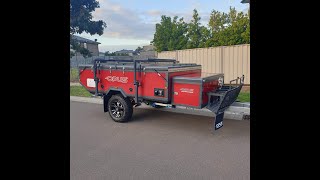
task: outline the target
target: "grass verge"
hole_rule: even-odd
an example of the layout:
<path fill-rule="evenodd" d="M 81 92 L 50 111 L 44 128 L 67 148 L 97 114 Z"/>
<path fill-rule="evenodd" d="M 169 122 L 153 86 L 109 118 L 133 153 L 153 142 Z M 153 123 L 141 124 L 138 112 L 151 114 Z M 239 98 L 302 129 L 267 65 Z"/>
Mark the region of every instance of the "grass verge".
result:
<path fill-rule="evenodd" d="M 70 96 L 74 96 L 87 97 L 91 97 L 91 94 L 82 86 L 70 86 Z"/>
<path fill-rule="evenodd" d="M 70 71 L 70 82 L 76 82 L 80 79 L 79 78 L 78 75 L 79 77 L 78 69 L 74 68 L 71 68 Z"/>
<path fill-rule="evenodd" d="M 250 92 L 240 92 L 239 96 L 238 96 L 237 100 L 241 102 L 250 102 Z"/>

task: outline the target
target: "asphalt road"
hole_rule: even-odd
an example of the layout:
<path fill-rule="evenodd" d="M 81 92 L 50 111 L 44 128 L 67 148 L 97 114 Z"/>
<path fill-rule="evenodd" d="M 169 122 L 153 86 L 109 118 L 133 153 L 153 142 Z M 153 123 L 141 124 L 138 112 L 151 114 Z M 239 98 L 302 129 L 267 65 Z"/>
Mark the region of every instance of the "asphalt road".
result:
<path fill-rule="evenodd" d="M 196 180 L 201 179 L 220 180 L 250 180 L 250 121 L 224 120 L 224 127 L 213 134 L 212 131 L 212 118 L 203 116 L 189 115 L 152 110 L 138 109 L 134 109 L 133 120 L 127 123 L 115 123 L 108 115 L 103 113 L 102 105 L 88 103 L 70 102 L 70 178 L 73 180 L 109 180 L 113 179 L 126 180 L 150 180 L 154 179 L 175 180 Z"/>

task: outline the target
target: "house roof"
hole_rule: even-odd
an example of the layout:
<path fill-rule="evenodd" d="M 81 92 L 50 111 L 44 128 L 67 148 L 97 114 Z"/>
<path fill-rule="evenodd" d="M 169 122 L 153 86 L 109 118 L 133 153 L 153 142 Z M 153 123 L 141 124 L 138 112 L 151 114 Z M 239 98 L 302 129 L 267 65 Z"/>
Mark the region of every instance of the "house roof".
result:
<path fill-rule="evenodd" d="M 84 43 L 97 44 L 102 44 L 96 41 L 92 41 L 92 40 L 81 37 L 80 36 L 72 35 L 72 38 L 80 42 Z"/>
<path fill-rule="evenodd" d="M 152 45 L 147 45 L 143 46 L 143 51 L 152 51 L 156 48 Z"/>
<path fill-rule="evenodd" d="M 242 0 L 241 3 L 250 3 L 250 0 Z"/>
<path fill-rule="evenodd" d="M 114 53 L 131 53 L 135 51 L 131 50 L 128 50 L 122 49 L 124 50 L 117 51 Z"/>

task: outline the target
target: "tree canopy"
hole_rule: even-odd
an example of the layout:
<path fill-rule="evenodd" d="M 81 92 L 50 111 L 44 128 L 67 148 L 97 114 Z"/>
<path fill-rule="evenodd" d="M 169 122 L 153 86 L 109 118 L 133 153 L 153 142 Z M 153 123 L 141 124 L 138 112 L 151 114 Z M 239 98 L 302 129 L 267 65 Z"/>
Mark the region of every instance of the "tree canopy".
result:
<path fill-rule="evenodd" d="M 139 53 L 144 49 L 142 47 L 138 46 L 135 51 L 135 53 Z"/>
<path fill-rule="evenodd" d="M 198 48 L 209 47 L 233 45 L 242 44 L 246 44 L 250 43 L 250 20 L 249 13 L 237 12 L 235 8 L 230 7 L 229 12 L 227 13 L 221 12 L 214 10 L 211 12 L 209 21 L 207 26 L 202 26 L 200 22 L 201 18 L 198 13 L 196 9 L 193 10 L 193 15 L 192 20 L 188 23 L 184 22 L 183 17 L 178 20 L 178 16 L 171 18 L 162 14 L 160 23 L 156 23 L 156 31 L 152 42 L 158 52 L 163 51 L 169 51 L 174 50 Z"/>
<path fill-rule="evenodd" d="M 80 34 L 84 32 L 85 32 L 91 35 L 98 34 L 98 35 L 102 35 L 105 27 L 106 28 L 107 27 L 105 22 L 101 20 L 94 21 L 93 19 L 92 12 L 94 12 L 96 8 L 99 8 L 99 2 L 95 0 L 70 0 L 70 34 L 72 35 L 76 33 Z M 72 36 L 70 36 L 70 42 L 71 48 L 77 52 L 78 52 L 84 56 L 84 57 L 91 56 L 91 54 L 88 50 L 83 47 L 79 46 L 78 42 L 72 39 Z M 71 53 L 70 56 L 71 56 L 75 53 Z"/>

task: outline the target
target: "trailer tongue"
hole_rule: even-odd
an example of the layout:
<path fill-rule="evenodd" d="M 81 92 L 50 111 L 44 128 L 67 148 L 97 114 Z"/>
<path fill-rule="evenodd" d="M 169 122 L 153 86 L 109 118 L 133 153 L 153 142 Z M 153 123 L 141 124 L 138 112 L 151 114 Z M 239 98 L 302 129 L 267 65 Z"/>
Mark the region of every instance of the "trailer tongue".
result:
<path fill-rule="evenodd" d="M 244 76 L 231 81 L 229 86 L 223 85 L 223 79 L 224 75 L 220 73 L 213 74 L 209 76 L 201 76 L 201 65 L 193 64 L 186 64 L 178 63 L 176 60 L 166 59 L 130 60 L 111 60 L 97 59 L 93 61 L 93 65 L 83 65 L 79 66 L 79 70 L 80 84 L 86 88 L 91 93 L 103 97 L 104 112 L 108 112 L 113 120 L 117 122 L 125 122 L 131 119 L 133 111 L 133 106 L 138 106 L 142 103 L 156 107 L 163 106 L 175 108 L 177 105 L 201 109 L 205 107 L 217 115 L 214 121 L 214 130 L 217 130 L 223 126 L 223 118 L 225 109 L 229 107 L 237 98 L 244 82 Z M 235 80 L 236 84 L 231 85 Z"/>

